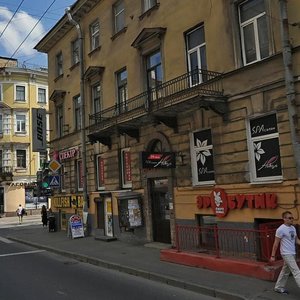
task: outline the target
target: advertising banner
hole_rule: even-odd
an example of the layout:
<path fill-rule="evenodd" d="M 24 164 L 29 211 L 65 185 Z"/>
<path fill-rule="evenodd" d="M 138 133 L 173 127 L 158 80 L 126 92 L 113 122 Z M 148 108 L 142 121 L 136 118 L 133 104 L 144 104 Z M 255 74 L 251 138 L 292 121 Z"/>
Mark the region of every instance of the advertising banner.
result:
<path fill-rule="evenodd" d="M 45 152 L 47 147 L 46 138 L 46 111 L 45 109 L 37 108 L 32 108 L 32 151 L 35 152 Z"/>

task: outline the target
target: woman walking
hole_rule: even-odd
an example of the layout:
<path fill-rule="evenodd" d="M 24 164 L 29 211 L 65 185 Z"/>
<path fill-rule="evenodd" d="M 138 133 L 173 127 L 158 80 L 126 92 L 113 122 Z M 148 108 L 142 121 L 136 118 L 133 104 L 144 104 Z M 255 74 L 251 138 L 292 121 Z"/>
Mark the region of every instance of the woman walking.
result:
<path fill-rule="evenodd" d="M 45 205 L 42 206 L 41 214 L 43 227 L 46 226 L 47 226 L 48 221 L 47 210 Z"/>

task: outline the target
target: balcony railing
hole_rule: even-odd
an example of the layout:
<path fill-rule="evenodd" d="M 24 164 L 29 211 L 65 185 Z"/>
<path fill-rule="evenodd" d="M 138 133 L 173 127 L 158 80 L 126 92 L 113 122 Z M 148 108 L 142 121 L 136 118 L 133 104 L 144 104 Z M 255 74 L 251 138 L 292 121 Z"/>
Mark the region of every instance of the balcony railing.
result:
<path fill-rule="evenodd" d="M 5 180 L 9 181 L 12 180 L 13 176 L 13 171 L 12 167 L 2 166 L 0 168 L 0 180 L 3 181 L 7 181 Z"/>
<path fill-rule="evenodd" d="M 178 103 L 199 95 L 206 96 L 223 96 L 222 82 L 220 73 L 199 69 L 185 74 L 150 89 L 120 104 L 115 105 L 90 116 L 90 129 L 93 130 L 95 124 L 97 129 L 105 128 L 106 127 L 122 121 L 129 117 L 136 117 L 149 111 L 156 111 Z"/>
<path fill-rule="evenodd" d="M 198 226 L 176 225 L 176 247 L 178 251 L 197 253 L 204 253 L 209 255 L 213 255 L 219 258 L 222 257 L 244 259 L 259 261 L 268 261 L 271 255 L 272 247 L 274 240 L 276 230 L 272 229 L 264 230 L 238 229 L 219 228 L 216 226 Z M 280 256 L 277 252 L 277 258 L 280 259 Z"/>

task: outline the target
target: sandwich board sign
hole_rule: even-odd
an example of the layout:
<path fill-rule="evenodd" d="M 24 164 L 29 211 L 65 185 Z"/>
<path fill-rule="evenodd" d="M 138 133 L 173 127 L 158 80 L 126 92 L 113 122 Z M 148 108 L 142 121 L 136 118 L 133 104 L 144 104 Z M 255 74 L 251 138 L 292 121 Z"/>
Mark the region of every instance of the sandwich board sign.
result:
<path fill-rule="evenodd" d="M 73 239 L 81 237 L 85 237 L 84 236 L 83 222 L 81 216 L 77 215 L 72 215 L 69 220 L 69 230 Z"/>

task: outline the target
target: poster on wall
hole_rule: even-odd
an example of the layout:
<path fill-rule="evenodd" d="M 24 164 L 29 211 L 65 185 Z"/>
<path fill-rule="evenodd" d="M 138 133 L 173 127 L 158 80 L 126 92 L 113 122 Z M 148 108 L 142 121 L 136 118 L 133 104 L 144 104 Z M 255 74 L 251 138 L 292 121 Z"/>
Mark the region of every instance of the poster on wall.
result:
<path fill-rule="evenodd" d="M 142 224 L 142 220 L 141 211 L 138 199 L 132 199 L 128 200 L 128 216 L 130 227 L 134 227 L 141 226 Z"/>
<path fill-rule="evenodd" d="M 78 215 L 72 215 L 69 220 L 69 225 L 71 236 L 73 239 L 81 237 L 84 237 L 84 233 L 83 224 L 82 218 Z"/>

